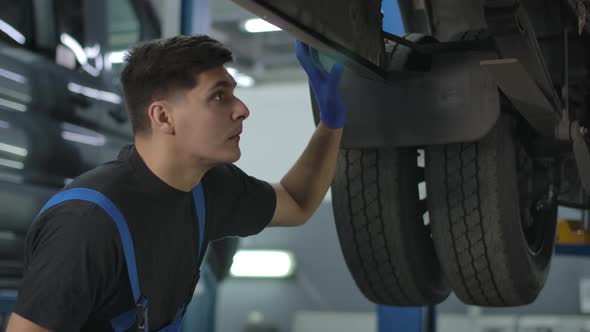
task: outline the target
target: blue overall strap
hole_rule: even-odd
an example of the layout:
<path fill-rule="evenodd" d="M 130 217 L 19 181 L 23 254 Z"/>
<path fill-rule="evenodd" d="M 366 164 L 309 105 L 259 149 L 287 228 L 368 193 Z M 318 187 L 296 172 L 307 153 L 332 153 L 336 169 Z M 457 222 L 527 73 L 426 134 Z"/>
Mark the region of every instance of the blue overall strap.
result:
<path fill-rule="evenodd" d="M 69 200 L 81 200 L 95 203 L 103 209 L 111 218 L 117 227 L 122 244 L 131 288 L 133 294 L 134 302 L 139 306 L 141 305 L 147 307 L 147 303 L 145 299 L 140 301 L 141 294 L 140 290 L 133 242 L 126 220 L 120 211 L 111 200 L 101 193 L 92 189 L 84 188 L 74 188 L 59 193 L 52 197 L 42 208 L 37 217 L 46 210 L 51 207 Z M 136 322 L 137 308 L 133 309 L 117 317 L 111 321 L 113 327 L 116 332 L 124 331 L 130 328 Z M 148 332 L 148 327 L 146 322 L 144 331 Z"/>
<path fill-rule="evenodd" d="M 170 324 L 159 330 L 157 331 L 160 332 L 179 332 L 181 328 L 182 324 L 182 321 L 184 313 L 184 308 L 182 308 L 178 313 L 176 319 Z"/>
<path fill-rule="evenodd" d="M 199 241 L 198 254 L 197 259 L 200 258 L 203 251 L 205 236 L 204 238 L 206 219 L 206 208 L 203 185 L 202 186 L 202 180 L 192 191 L 194 203 L 198 221 L 199 227 Z M 180 331 L 186 307 L 185 304 L 178 312 L 174 321 L 170 324 L 159 330 L 158 332 L 176 332 Z"/>
<path fill-rule="evenodd" d="M 203 250 L 204 243 L 204 239 L 206 215 L 206 206 L 202 181 L 192 190 L 199 226 L 199 249 L 197 258 L 200 258 Z"/>

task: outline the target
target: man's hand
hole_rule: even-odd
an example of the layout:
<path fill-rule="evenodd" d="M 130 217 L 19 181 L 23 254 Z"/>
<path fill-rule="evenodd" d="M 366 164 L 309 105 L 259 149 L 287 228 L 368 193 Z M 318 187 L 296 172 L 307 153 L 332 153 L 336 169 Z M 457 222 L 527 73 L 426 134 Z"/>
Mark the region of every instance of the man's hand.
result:
<path fill-rule="evenodd" d="M 343 72 L 343 65 L 337 62 L 328 73 L 322 66 L 319 60 L 317 51 L 300 41 L 296 41 L 296 55 L 303 68 L 307 74 L 318 105 L 320 110 L 320 119 L 329 127 L 333 129 L 341 128 L 344 126 L 346 109 L 343 99 L 338 90 L 338 88 Z"/>
<path fill-rule="evenodd" d="M 325 71 L 319 63 L 317 51 L 298 41 L 297 45 L 297 56 L 308 76 L 319 107 L 321 120 L 305 150 L 295 164 L 279 183 L 273 185 L 277 199 L 275 213 L 269 226 L 297 226 L 305 224 L 321 203 L 334 177 L 338 153 L 345 121 L 345 104 L 338 90 L 344 67 L 340 64 L 335 64 L 329 73 Z"/>

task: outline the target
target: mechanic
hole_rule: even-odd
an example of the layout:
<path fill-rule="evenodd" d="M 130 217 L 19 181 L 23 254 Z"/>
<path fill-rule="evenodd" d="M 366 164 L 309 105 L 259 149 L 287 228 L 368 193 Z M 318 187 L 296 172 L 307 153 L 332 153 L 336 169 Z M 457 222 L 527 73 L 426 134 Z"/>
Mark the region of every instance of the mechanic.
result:
<path fill-rule="evenodd" d="M 121 78 L 127 107 L 133 127 L 134 143 L 123 148 L 116 159 L 83 174 L 70 183 L 47 203 L 29 229 L 26 239 L 26 266 L 16 305 L 7 327 L 7 332 L 34 331 L 178 331 L 182 317 L 199 277 L 199 268 L 207 243 L 224 237 L 253 235 L 270 226 L 299 226 L 305 224 L 321 203 L 333 178 L 345 117 L 345 105 L 337 90 L 344 67 L 337 62 L 328 73 L 320 64 L 316 50 L 296 41 L 296 56 L 307 74 L 319 107 L 321 120 L 302 155 L 278 184 L 271 184 L 249 176 L 233 164 L 241 155 L 239 144 L 243 122 L 249 117 L 249 110 L 234 94 L 236 83 L 224 65 L 232 60 L 232 53 L 220 43 L 206 36 L 178 36 L 137 45 L 128 53 Z"/>

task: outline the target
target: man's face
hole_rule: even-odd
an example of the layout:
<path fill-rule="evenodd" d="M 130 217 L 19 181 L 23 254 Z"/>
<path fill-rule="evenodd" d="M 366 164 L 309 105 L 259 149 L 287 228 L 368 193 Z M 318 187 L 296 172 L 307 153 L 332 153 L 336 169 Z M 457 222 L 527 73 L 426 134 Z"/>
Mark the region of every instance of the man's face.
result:
<path fill-rule="evenodd" d="M 200 160 L 212 165 L 236 162 L 240 157 L 241 153 L 239 145 L 243 122 L 249 115 L 249 111 L 243 102 L 234 95 L 234 91 L 236 84 L 233 78 L 222 65 L 201 73 L 197 76 L 197 85 L 186 93 L 185 98 L 181 98 L 180 102 L 175 102 L 174 119 L 176 145 L 185 153 Z"/>

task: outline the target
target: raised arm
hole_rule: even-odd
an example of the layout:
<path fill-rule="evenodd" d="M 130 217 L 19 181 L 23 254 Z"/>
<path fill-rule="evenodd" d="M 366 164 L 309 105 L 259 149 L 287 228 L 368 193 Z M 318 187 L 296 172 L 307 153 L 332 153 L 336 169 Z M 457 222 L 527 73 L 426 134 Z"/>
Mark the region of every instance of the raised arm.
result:
<path fill-rule="evenodd" d="M 274 216 L 269 226 L 297 226 L 305 224 L 321 203 L 333 179 L 345 119 L 346 108 L 338 89 L 343 70 L 342 64 L 338 63 L 334 65 L 330 72 L 323 69 L 318 59 L 318 55 L 316 50 L 298 41 L 297 46 L 297 57 L 307 74 L 318 105 L 320 110 L 320 122 L 303 153 L 292 167 L 279 183 L 273 184 L 276 194 L 277 202 Z"/>

